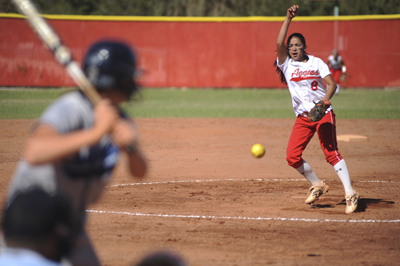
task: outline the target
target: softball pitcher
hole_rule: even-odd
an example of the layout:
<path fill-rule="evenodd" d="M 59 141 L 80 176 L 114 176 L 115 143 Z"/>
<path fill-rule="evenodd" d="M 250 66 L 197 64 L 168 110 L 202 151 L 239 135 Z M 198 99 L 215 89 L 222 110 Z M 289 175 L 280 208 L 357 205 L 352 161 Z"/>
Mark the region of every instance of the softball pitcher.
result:
<path fill-rule="evenodd" d="M 114 41 L 99 41 L 89 48 L 84 59 L 83 70 L 103 99 L 94 107 L 87 97 L 80 91 L 75 91 L 64 94 L 47 108 L 33 128 L 24 148 L 23 155 L 9 188 L 8 203 L 12 202 L 18 193 L 34 186 L 40 186 L 48 192 L 59 192 L 71 199 L 75 212 L 80 213 L 84 224 L 86 207 L 98 200 L 118 161 L 121 151 L 126 153 L 129 171 L 132 176 L 143 179 L 147 170 L 147 161 L 138 144 L 139 139 L 138 130 L 133 121 L 122 111 L 117 106 L 138 92 L 138 87 L 134 78 L 136 69 L 136 59 L 133 50 L 126 43 Z M 81 234 L 68 260 L 75 266 L 80 265 L 101 265 L 84 229 Z"/>
<path fill-rule="evenodd" d="M 359 198 L 359 194 L 353 189 L 347 167 L 345 162 L 338 150 L 337 143 L 336 132 L 335 115 L 329 101 L 335 93 L 336 88 L 336 84 L 330 73 L 328 66 L 319 58 L 307 54 L 306 49 L 306 39 L 299 33 L 294 33 L 288 37 L 286 45 L 284 41 L 286 37 L 290 22 L 297 14 L 298 6 L 294 5 L 288 9 L 286 17 L 278 35 L 277 42 L 277 59 L 275 63 L 282 83 L 287 84 L 292 98 L 292 103 L 295 114 L 297 118 L 292 130 L 287 149 L 287 162 L 308 180 L 311 184 L 310 193 L 305 203 L 310 204 L 317 200 L 323 194 L 329 191 L 329 186 L 318 178 L 313 171 L 308 163 L 302 158 L 302 154 L 313 136 L 317 133 L 320 141 L 320 145 L 326 157 L 327 162 L 333 166 L 345 189 L 346 207 L 345 213 L 349 214 L 355 211 L 357 207 Z M 316 105 L 321 100 L 325 106 L 324 114 L 321 120 L 314 122 L 310 122 L 309 114 L 314 112 Z M 324 80 L 328 86 L 327 92 L 325 93 L 323 82 Z"/>

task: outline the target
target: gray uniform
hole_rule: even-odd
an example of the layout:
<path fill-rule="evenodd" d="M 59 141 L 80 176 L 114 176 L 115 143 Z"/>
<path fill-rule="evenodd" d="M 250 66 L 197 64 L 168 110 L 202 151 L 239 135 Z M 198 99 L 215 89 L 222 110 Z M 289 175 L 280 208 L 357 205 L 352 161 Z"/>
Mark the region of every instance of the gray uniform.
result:
<path fill-rule="evenodd" d="M 78 153 L 70 158 L 54 163 L 33 166 L 23 160 L 20 161 L 10 185 L 8 199 L 9 202 L 18 191 L 27 189 L 33 186 L 38 186 L 43 188 L 50 193 L 58 190 L 70 198 L 76 210 L 84 212 L 87 205 L 96 201 L 100 196 L 105 184 L 109 179 L 113 169 L 117 163 L 119 156 L 119 150 L 111 141 L 110 137 L 107 135 L 102 138 L 100 142 L 91 147 L 82 147 Z M 51 125 L 61 134 L 66 134 L 77 130 L 88 129 L 93 127 L 94 120 L 93 107 L 89 100 L 79 91 L 66 93 L 50 105 L 42 115 L 36 125 L 45 124 Z"/>

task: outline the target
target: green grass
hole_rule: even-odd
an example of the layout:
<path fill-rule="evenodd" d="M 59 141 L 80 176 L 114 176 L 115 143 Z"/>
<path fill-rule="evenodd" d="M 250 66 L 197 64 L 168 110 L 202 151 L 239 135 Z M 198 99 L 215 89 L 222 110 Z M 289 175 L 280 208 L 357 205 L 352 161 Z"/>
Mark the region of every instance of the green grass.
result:
<path fill-rule="evenodd" d="M 381 89 L 369 90 L 354 89 L 352 90 L 344 90 L 339 93 L 341 94 L 335 95 L 332 99 L 332 103 L 337 117 L 344 118 L 356 118 L 360 119 L 364 118 L 373 119 L 400 119 L 400 90 L 385 90 Z"/>
<path fill-rule="evenodd" d="M 164 118 L 168 117 L 177 118 L 191 117 L 208 118 L 294 118 L 290 95 L 287 89 L 203 89 L 174 90 L 170 89 L 143 89 L 141 100 L 124 104 L 123 108 L 131 115 L 138 118 Z M 400 119 L 400 90 L 366 89 L 342 89 L 339 95 L 335 95 L 332 100 L 335 112 L 338 118 L 345 118 L 356 119 L 360 118 L 387 119 Z M 0 90 L 0 119 L 33 119 L 38 118 L 43 110 L 56 98 L 69 89 L 11 89 L 9 90 Z"/>
<path fill-rule="evenodd" d="M 0 119 L 31 119 L 38 118 L 43 110 L 56 98 L 67 90 L 63 89 L 13 89 L 11 90 L 0 90 Z"/>
<path fill-rule="evenodd" d="M 247 89 L 243 90 L 235 89 L 208 89 L 202 90 L 198 89 L 182 90 L 171 90 L 149 89 L 143 91 L 143 97 L 142 101 L 130 103 L 125 108 L 132 115 L 139 117 L 202 117 L 206 118 L 241 117 L 259 118 L 266 117 L 271 117 L 280 118 L 293 116 L 290 99 L 288 91 L 270 90 L 255 90 Z"/>

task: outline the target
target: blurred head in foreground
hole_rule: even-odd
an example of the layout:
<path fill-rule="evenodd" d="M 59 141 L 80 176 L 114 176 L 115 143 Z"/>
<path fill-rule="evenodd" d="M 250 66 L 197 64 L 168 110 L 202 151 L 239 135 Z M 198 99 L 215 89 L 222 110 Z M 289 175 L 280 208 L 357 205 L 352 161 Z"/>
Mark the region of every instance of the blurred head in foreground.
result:
<path fill-rule="evenodd" d="M 131 266 L 187 266 L 187 264 L 177 255 L 173 253 L 169 252 L 155 252 L 145 257 L 139 264 L 133 265 Z"/>
<path fill-rule="evenodd" d="M 51 195 L 41 189 L 34 188 L 17 194 L 3 212 L 2 221 L 1 225 L 7 248 L 16 249 L 27 249 L 35 252 L 50 260 L 58 262 L 68 254 L 80 229 L 80 222 L 73 217 L 70 203 L 63 197 L 57 194 Z"/>

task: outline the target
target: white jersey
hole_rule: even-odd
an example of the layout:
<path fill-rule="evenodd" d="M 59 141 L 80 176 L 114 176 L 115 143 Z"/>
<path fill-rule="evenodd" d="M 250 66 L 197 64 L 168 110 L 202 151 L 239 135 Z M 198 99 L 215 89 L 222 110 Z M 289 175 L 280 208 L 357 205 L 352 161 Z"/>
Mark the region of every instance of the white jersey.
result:
<path fill-rule="evenodd" d="M 62 266 L 62 264 L 57 262 L 51 261 L 39 254 L 31 250 L 20 248 L 4 248 L 0 255 L 0 265 L 9 266 Z"/>
<path fill-rule="evenodd" d="M 281 64 L 277 58 L 277 66 L 283 71 L 291 95 L 293 108 L 296 116 L 306 114 L 314 107 L 315 103 L 323 99 L 325 95 L 325 91 L 323 82 L 323 78 L 331 74 L 327 65 L 319 58 L 309 55 L 308 56 L 308 62 L 302 62 L 293 60 L 288 56 L 284 62 Z M 330 106 L 326 111 L 327 113 L 333 108 Z"/>
<path fill-rule="evenodd" d="M 329 63 L 331 68 L 334 69 L 338 69 L 338 70 L 342 68 L 342 59 L 340 55 L 339 54 L 336 60 L 335 59 L 333 55 L 330 55 L 328 58 Z"/>

